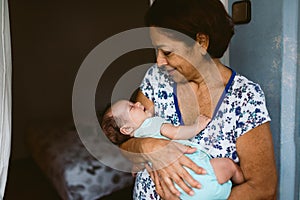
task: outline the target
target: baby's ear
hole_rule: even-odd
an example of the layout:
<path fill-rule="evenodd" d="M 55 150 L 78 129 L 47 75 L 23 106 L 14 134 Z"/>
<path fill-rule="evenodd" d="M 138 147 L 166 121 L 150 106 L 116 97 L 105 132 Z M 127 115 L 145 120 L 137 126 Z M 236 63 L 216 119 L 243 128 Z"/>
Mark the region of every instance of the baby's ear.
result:
<path fill-rule="evenodd" d="M 129 127 L 123 126 L 120 128 L 120 132 L 125 135 L 131 135 L 131 134 L 133 131 L 133 127 Z"/>

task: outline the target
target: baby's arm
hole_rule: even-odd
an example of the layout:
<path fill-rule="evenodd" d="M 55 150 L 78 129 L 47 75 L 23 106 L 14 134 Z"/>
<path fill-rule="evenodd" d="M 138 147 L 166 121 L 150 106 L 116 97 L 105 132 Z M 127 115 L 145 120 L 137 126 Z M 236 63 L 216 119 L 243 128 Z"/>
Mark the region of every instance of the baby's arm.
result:
<path fill-rule="evenodd" d="M 214 158 L 210 160 L 210 162 L 214 170 L 216 176 L 219 183 L 222 184 L 226 182 L 231 179 L 233 183 L 238 184 L 243 183 L 245 179 L 244 178 L 243 174 L 239 166 L 230 159 L 228 158 Z"/>
<path fill-rule="evenodd" d="M 193 137 L 206 127 L 210 120 L 211 119 L 203 115 L 202 115 L 198 117 L 196 121 L 193 125 L 179 126 L 175 126 L 171 124 L 166 123 L 162 125 L 160 130 L 162 135 L 169 138 L 169 139 L 184 140 L 189 139 Z"/>

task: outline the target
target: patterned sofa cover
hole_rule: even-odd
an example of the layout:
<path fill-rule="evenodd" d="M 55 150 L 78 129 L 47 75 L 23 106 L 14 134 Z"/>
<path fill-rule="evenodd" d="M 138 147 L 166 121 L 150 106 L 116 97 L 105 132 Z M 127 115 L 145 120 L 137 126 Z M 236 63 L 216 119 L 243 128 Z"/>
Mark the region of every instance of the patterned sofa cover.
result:
<path fill-rule="evenodd" d="M 54 126 L 50 124 L 41 123 L 37 126 L 31 126 L 28 131 L 27 136 L 27 143 L 33 158 L 38 165 L 53 185 L 62 199 L 67 200 L 95 200 L 132 185 L 134 181 L 131 174 L 113 169 L 103 164 L 90 154 L 82 143 L 73 125 L 60 125 Z"/>

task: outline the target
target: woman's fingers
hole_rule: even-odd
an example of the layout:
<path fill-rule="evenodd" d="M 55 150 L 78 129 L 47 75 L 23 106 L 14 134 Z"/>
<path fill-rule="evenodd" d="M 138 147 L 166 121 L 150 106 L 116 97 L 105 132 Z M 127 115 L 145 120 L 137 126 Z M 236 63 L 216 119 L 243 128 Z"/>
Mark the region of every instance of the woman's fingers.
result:
<path fill-rule="evenodd" d="M 162 179 L 164 180 L 162 180 L 166 185 L 170 191 L 172 193 L 177 196 L 181 195 L 180 194 L 180 192 L 178 190 L 174 185 L 175 180 L 168 177 L 167 176 L 163 176 Z"/>
<path fill-rule="evenodd" d="M 187 146 L 177 143 L 178 144 L 175 144 L 179 150 L 183 153 L 179 158 L 178 159 L 182 165 L 188 167 L 186 168 L 190 168 L 193 171 L 198 174 L 206 174 L 206 170 L 201 167 L 200 167 L 190 159 L 187 157 L 182 155 L 187 154 L 191 154 L 196 152 L 198 148 Z"/>
<path fill-rule="evenodd" d="M 170 188 L 162 179 L 160 175 L 158 175 L 157 171 L 153 171 L 153 170 L 147 163 L 145 166 L 151 178 L 155 184 L 156 190 L 156 191 L 162 199 L 175 200 L 179 200 L 178 196 L 180 195 L 179 191 L 177 191 L 177 194 L 173 194 L 175 193 L 171 191 Z M 173 184 L 172 181 L 170 183 L 170 178 L 167 182 L 172 185 Z M 173 185 L 172 187 L 174 187 Z"/>
<path fill-rule="evenodd" d="M 198 188 L 198 189 L 201 188 L 201 183 L 198 182 L 198 181 L 193 178 L 193 176 L 186 169 L 183 170 L 182 174 L 181 174 L 182 180 L 186 180 L 184 182 L 182 181 L 180 182 L 180 183 L 177 184 L 185 191 L 189 194 L 190 191 L 188 191 L 180 186 L 182 186 L 182 183 L 181 182 L 183 182 L 183 183 L 188 183 L 192 188 Z"/>
<path fill-rule="evenodd" d="M 186 154 L 191 154 L 197 151 L 197 148 L 189 146 L 183 145 L 179 143 L 174 143 L 177 147 L 183 154 L 188 153 Z"/>
<path fill-rule="evenodd" d="M 182 168 L 179 172 L 179 170 L 177 171 L 178 175 L 178 178 L 175 176 L 173 179 L 176 184 L 185 192 L 189 195 L 194 195 L 194 193 L 192 187 L 195 188 L 199 188 L 201 187 L 200 183 L 197 182 L 189 173 L 186 169 Z"/>
<path fill-rule="evenodd" d="M 192 188 L 199 188 L 201 187 L 200 183 L 195 180 L 186 169 L 188 168 L 198 174 L 205 174 L 205 170 L 196 164 L 189 158 L 185 154 L 189 154 L 193 153 L 198 149 L 190 147 L 174 142 L 170 142 L 164 146 L 157 151 L 150 154 L 146 154 L 152 164 L 152 169 L 149 171 L 155 170 L 156 172 L 150 172 L 151 177 L 157 186 L 157 190 L 160 190 L 160 196 L 162 192 L 165 197 L 169 193 L 175 196 L 179 196 L 179 192 L 173 183 L 175 183 L 185 192 L 190 195 L 194 194 Z M 158 176 L 154 176 L 157 171 Z"/>
<path fill-rule="evenodd" d="M 177 195 L 176 195 L 169 190 L 167 185 L 166 185 L 164 181 L 161 181 L 161 187 L 163 191 L 164 196 L 160 196 L 163 198 L 161 199 L 170 200 L 180 200 L 179 196 Z"/>
<path fill-rule="evenodd" d="M 179 159 L 179 161 L 181 165 L 186 167 L 190 169 L 196 173 L 197 174 L 205 174 L 207 173 L 205 169 L 199 166 L 189 158 L 186 156 L 181 156 Z"/>
<path fill-rule="evenodd" d="M 172 167 L 166 168 L 162 170 L 159 170 L 159 173 L 170 190 L 170 191 L 176 195 L 180 195 L 178 189 L 174 186 L 174 182 L 175 183 L 185 192 L 190 195 L 192 195 L 194 194 L 192 188 L 190 187 L 199 188 L 200 188 L 200 183 L 199 183 L 187 172 L 185 168 L 178 164 L 179 165 L 173 165 Z"/>
<path fill-rule="evenodd" d="M 152 181 L 153 179 L 154 181 L 157 193 L 159 194 L 161 198 L 166 198 L 166 196 L 163 188 L 162 188 L 160 179 L 156 171 L 155 171 L 152 173 L 153 175 Z"/>
<path fill-rule="evenodd" d="M 195 180 L 183 166 L 178 162 L 172 164 L 167 167 L 154 171 L 153 170 L 150 166 L 146 165 L 145 166 L 156 186 L 157 191 L 160 196 L 164 195 L 165 196 L 179 196 L 180 194 L 179 190 L 176 188 L 174 184 L 177 184 L 183 191 L 192 196 L 194 193 L 193 189 L 191 187 L 197 188 L 201 187 L 200 183 Z"/>

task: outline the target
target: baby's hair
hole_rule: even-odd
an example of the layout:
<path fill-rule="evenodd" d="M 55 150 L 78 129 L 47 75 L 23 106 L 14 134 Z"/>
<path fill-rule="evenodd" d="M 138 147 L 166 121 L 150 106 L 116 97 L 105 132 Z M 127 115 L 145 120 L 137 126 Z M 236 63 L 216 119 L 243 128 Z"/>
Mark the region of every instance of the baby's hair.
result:
<path fill-rule="evenodd" d="M 120 128 L 117 123 L 118 120 L 117 117 L 113 116 L 111 110 L 111 104 L 109 104 L 105 110 L 100 120 L 100 125 L 105 134 L 111 142 L 117 145 L 119 145 L 131 138 L 131 136 L 122 134 L 120 131 Z"/>

